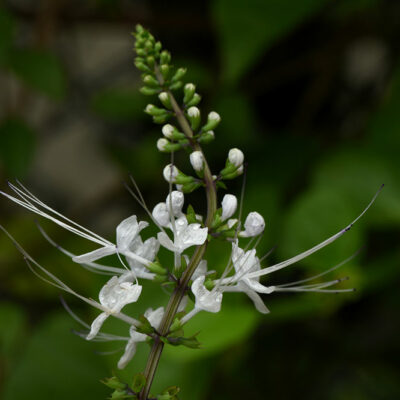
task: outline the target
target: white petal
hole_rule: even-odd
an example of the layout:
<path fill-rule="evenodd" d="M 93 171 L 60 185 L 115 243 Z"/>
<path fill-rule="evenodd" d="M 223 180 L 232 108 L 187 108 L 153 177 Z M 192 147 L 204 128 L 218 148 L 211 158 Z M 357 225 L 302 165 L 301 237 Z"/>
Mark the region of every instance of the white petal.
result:
<path fill-rule="evenodd" d="M 242 237 L 252 237 L 256 236 L 260 234 L 264 231 L 265 226 L 265 222 L 263 217 L 257 212 L 253 212 L 249 213 L 245 221 L 244 226 L 245 230 L 239 234 Z"/>
<path fill-rule="evenodd" d="M 77 263 L 83 264 L 92 262 L 109 255 L 117 253 L 116 252 L 116 247 L 114 246 L 105 246 L 90 252 L 77 256 L 73 257 L 72 260 Z"/>
<path fill-rule="evenodd" d="M 202 245 L 206 241 L 208 233 L 208 228 L 201 228 L 201 224 L 194 223 L 189 225 L 184 229 L 177 232 L 177 237 L 175 241 L 175 245 L 179 248 L 180 252 L 182 252 L 189 247 L 195 245 Z M 177 230 L 179 229 L 177 225 Z"/>
<path fill-rule="evenodd" d="M 253 302 L 257 310 L 261 313 L 266 314 L 270 312 L 268 308 L 265 305 L 263 301 L 259 295 L 255 292 L 251 290 L 246 290 L 244 291 L 247 295 Z"/>
<path fill-rule="evenodd" d="M 127 279 L 133 279 L 133 275 L 128 276 L 126 273 L 119 278 L 115 276 L 110 279 L 103 287 L 100 291 L 99 295 L 100 303 L 106 307 L 112 312 L 119 312 L 126 305 L 137 301 L 141 293 L 142 286 L 127 281 Z"/>
<path fill-rule="evenodd" d="M 123 251 L 128 249 L 131 243 L 139 233 L 143 229 L 148 226 L 148 223 L 142 220 L 139 224 L 137 221 L 137 217 L 134 215 L 122 221 L 118 226 L 116 230 L 116 236 L 117 246 L 119 250 Z"/>
<path fill-rule="evenodd" d="M 121 369 L 125 368 L 129 361 L 132 359 L 136 352 L 136 348 L 137 344 L 134 340 L 130 339 L 127 344 L 125 348 L 125 352 L 124 353 L 118 362 L 118 368 Z"/>
<path fill-rule="evenodd" d="M 195 296 L 196 301 L 195 302 L 195 308 L 214 313 L 220 312 L 222 301 L 222 293 L 215 291 L 209 291 L 204 285 L 205 276 L 199 276 L 192 284 L 191 290 Z"/>
<path fill-rule="evenodd" d="M 98 333 L 105 320 L 108 318 L 108 314 L 104 312 L 103 312 L 92 322 L 90 331 L 86 338 L 88 340 L 90 340 L 94 338 Z"/>
<path fill-rule="evenodd" d="M 184 202 L 184 194 L 180 191 L 175 190 L 177 191 L 172 191 L 167 197 L 165 203 L 167 207 L 168 210 L 172 210 L 172 214 L 176 217 L 178 217 L 182 215 L 182 209 Z"/>
<path fill-rule="evenodd" d="M 162 246 L 173 252 L 176 252 L 177 250 L 176 246 L 174 244 L 165 232 L 159 232 L 157 236 L 158 240 Z"/>
<path fill-rule="evenodd" d="M 275 288 L 274 286 L 270 286 L 268 287 L 261 284 L 255 279 L 244 278 L 243 281 L 243 283 L 247 285 L 250 289 L 259 293 L 261 293 L 270 294 L 274 292 Z"/>
<path fill-rule="evenodd" d="M 149 309 L 146 311 L 144 315 L 148 320 L 153 328 L 158 329 L 164 315 L 164 307 L 160 307 L 155 310 Z"/>
<path fill-rule="evenodd" d="M 201 260 L 193 274 L 191 279 L 194 281 L 195 280 L 200 276 L 202 275 L 206 275 L 207 271 L 207 261 L 205 260 Z"/>
<path fill-rule="evenodd" d="M 158 203 L 154 208 L 152 212 L 152 215 L 156 222 L 163 227 L 168 227 L 170 223 L 170 214 L 169 214 L 167 205 L 164 203 Z"/>

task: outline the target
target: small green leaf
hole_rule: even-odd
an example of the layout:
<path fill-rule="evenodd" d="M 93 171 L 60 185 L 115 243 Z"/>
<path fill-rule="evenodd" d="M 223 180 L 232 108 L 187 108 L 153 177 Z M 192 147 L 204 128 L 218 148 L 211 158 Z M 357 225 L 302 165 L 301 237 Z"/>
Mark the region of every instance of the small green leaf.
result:
<path fill-rule="evenodd" d="M 29 86 L 45 94 L 54 99 L 58 100 L 64 97 L 66 93 L 66 80 L 62 64 L 58 58 L 52 53 L 47 51 L 34 49 L 14 49 L 10 54 L 10 68 L 15 74 Z"/>
<path fill-rule="evenodd" d="M 144 374 L 142 373 L 138 373 L 133 376 L 132 390 L 137 393 L 138 393 L 142 390 L 146 383 L 146 378 Z"/>
<path fill-rule="evenodd" d="M 106 378 L 100 382 L 104 383 L 103 384 L 112 389 L 117 389 L 122 390 L 126 388 L 126 384 L 122 383 L 117 377 L 114 376 L 110 378 Z"/>

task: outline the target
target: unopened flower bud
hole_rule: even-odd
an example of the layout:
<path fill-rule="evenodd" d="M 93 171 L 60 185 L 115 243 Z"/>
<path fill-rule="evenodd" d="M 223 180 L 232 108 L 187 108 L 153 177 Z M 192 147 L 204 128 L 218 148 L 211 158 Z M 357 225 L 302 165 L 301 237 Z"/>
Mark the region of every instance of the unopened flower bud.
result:
<path fill-rule="evenodd" d="M 239 219 L 229 219 L 227 222 L 228 229 L 231 229 L 232 228 L 237 224 L 238 220 Z"/>
<path fill-rule="evenodd" d="M 166 115 L 167 111 L 164 109 L 157 107 L 152 104 L 148 104 L 145 109 L 145 112 L 150 115 L 155 116 L 162 116 Z"/>
<path fill-rule="evenodd" d="M 194 93 L 194 94 L 191 100 L 189 100 L 186 104 L 187 107 L 195 106 L 199 104 L 201 100 L 201 96 L 197 93 Z"/>
<path fill-rule="evenodd" d="M 185 68 L 178 68 L 174 75 L 171 79 L 171 83 L 172 81 L 173 83 L 179 81 L 186 73 L 187 69 Z"/>
<path fill-rule="evenodd" d="M 240 233 L 241 238 L 242 237 L 252 237 L 256 236 L 260 234 L 264 231 L 265 226 L 265 222 L 263 217 L 257 212 L 250 212 L 247 217 L 245 221 L 244 226 L 245 230 Z"/>
<path fill-rule="evenodd" d="M 155 221 L 160 225 L 164 227 L 168 226 L 170 222 L 170 215 L 168 211 L 167 205 L 164 203 L 158 203 L 154 208 L 152 212 L 152 215 Z"/>
<path fill-rule="evenodd" d="M 223 199 L 222 202 L 222 211 L 221 220 L 224 221 L 229 218 L 236 212 L 237 206 L 237 197 L 231 194 L 226 194 Z"/>
<path fill-rule="evenodd" d="M 164 138 L 159 138 L 157 142 L 157 147 L 159 151 L 163 152 L 167 151 L 167 148 L 169 144 L 169 142 L 168 140 Z"/>
<path fill-rule="evenodd" d="M 240 167 L 243 163 L 244 159 L 244 155 L 242 151 L 236 148 L 234 148 L 230 150 L 228 154 L 228 159 L 230 163 L 237 167 Z"/>
<path fill-rule="evenodd" d="M 166 108 L 170 109 L 172 108 L 169 96 L 167 92 L 161 92 L 158 96 L 161 102 Z"/>
<path fill-rule="evenodd" d="M 193 83 L 187 83 L 184 87 L 184 96 L 183 100 L 184 104 L 187 104 L 193 97 L 194 96 L 196 87 L 195 86 Z"/>
<path fill-rule="evenodd" d="M 171 124 L 167 124 L 162 127 L 162 132 L 165 137 L 169 139 L 173 139 L 173 133 L 175 129 Z"/>
<path fill-rule="evenodd" d="M 208 119 L 206 125 L 204 125 L 202 129 L 204 132 L 207 131 L 215 129 L 217 127 L 221 120 L 221 118 L 219 114 L 213 111 L 208 114 Z"/>
<path fill-rule="evenodd" d="M 214 131 L 210 130 L 202 134 L 201 135 L 199 139 L 200 144 L 201 143 L 205 143 L 205 144 L 209 143 L 215 139 L 215 136 Z"/>
<path fill-rule="evenodd" d="M 170 164 L 166 166 L 163 171 L 163 175 L 166 181 L 170 183 L 174 183 L 179 173 L 179 171 L 176 166 Z"/>
<path fill-rule="evenodd" d="M 187 110 L 187 112 L 188 118 L 191 124 L 192 129 L 195 130 L 197 129 L 199 125 L 201 120 L 200 115 L 200 111 L 197 107 L 193 106 Z"/>
<path fill-rule="evenodd" d="M 201 151 L 195 151 L 190 154 L 190 161 L 192 166 L 194 170 L 198 172 L 203 170 L 204 164 L 204 157 Z"/>
<path fill-rule="evenodd" d="M 181 216 L 182 212 L 182 208 L 184 203 L 184 195 L 182 192 L 178 191 L 172 191 L 167 197 L 165 203 L 167 205 L 167 209 L 170 209 L 175 217 L 177 217 Z"/>

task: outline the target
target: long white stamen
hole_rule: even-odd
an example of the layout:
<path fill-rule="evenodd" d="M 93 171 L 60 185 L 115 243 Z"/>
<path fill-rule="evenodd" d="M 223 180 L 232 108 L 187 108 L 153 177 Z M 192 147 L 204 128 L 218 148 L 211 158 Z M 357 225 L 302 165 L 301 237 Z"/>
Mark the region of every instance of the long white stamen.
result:
<path fill-rule="evenodd" d="M 304 283 L 313 280 L 317 279 L 339 268 L 353 259 L 359 254 L 360 250 L 359 250 L 349 257 L 333 267 L 321 273 L 316 275 L 309 278 L 304 279 L 292 282 L 286 284 L 276 285 L 276 287 L 285 288 L 283 287 L 288 287 Z"/>
<path fill-rule="evenodd" d="M 73 295 L 77 297 L 88 304 L 96 308 L 128 323 L 129 325 L 138 326 L 140 322 L 120 312 L 118 313 L 109 313 L 109 310 L 99 303 L 92 299 L 89 299 L 79 294 L 73 290 L 54 275 L 49 271 L 47 270 L 31 257 L 25 250 L 5 228 L 0 224 L 0 229 L 8 236 L 18 250 L 23 256 L 28 266 L 36 276 L 50 284 Z M 42 272 L 52 280 L 52 282 L 42 276 L 36 271 L 34 270 L 33 265 L 34 265 Z"/>
<path fill-rule="evenodd" d="M 111 243 L 99 235 L 82 226 L 53 209 L 44 203 L 31 193 L 22 183 L 17 180 L 18 184 L 25 190 L 23 191 L 11 183 L 9 185 L 16 193 L 20 195 L 20 197 L 24 199 L 28 198 L 42 207 L 53 213 L 71 224 L 75 225 L 78 228 L 87 233 L 90 237 L 95 238 L 106 244 L 111 244 Z"/>
<path fill-rule="evenodd" d="M 339 232 L 335 234 L 319 244 L 304 252 L 285 261 L 279 263 L 270 267 L 265 268 L 259 271 L 249 274 L 248 277 L 251 278 L 262 276 L 276 271 L 286 267 L 295 263 L 305 258 L 314 253 L 333 242 L 340 237 L 350 230 L 353 225 L 363 216 L 374 202 L 377 197 L 382 189 L 383 185 L 381 187 L 361 214 L 346 227 Z"/>

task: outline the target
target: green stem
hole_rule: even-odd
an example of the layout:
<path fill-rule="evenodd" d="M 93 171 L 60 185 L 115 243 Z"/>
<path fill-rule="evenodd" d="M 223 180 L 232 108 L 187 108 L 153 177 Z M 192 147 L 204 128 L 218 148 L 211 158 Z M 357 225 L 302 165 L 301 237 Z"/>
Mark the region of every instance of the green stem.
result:
<path fill-rule="evenodd" d="M 159 330 L 160 336 L 166 336 L 169 332 L 170 327 L 173 322 L 180 303 L 182 299 L 185 295 L 191 278 L 198 265 L 202 259 L 208 245 L 207 241 L 202 245 L 197 247 L 190 261 L 188 266 L 171 296 L 167 305 Z M 140 400 L 147 400 L 159 361 L 163 350 L 164 344 L 159 338 L 156 338 L 151 349 L 145 370 L 146 383 L 140 395 Z M 217 208 L 217 200 L 215 184 L 208 164 L 204 156 L 204 179 L 206 187 L 207 205 L 207 211 L 206 226 L 210 227 Z M 202 151 L 201 147 L 197 141 L 193 140 L 193 132 L 183 112 L 176 101 L 172 93 L 168 91 L 173 109 L 175 113 L 177 120 L 186 136 L 189 140 L 194 150 Z M 156 75 L 161 85 L 164 83 L 163 79 L 157 67 L 155 67 Z"/>

